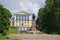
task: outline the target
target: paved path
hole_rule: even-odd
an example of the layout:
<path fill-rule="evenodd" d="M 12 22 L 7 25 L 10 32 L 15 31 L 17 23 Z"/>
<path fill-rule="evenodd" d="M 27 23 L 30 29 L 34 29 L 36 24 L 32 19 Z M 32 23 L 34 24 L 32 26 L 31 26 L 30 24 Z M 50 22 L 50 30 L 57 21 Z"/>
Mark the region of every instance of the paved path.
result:
<path fill-rule="evenodd" d="M 54 35 L 42 34 L 16 34 L 14 35 L 10 35 L 9 38 L 12 38 L 25 40 L 60 40 L 60 35 Z"/>

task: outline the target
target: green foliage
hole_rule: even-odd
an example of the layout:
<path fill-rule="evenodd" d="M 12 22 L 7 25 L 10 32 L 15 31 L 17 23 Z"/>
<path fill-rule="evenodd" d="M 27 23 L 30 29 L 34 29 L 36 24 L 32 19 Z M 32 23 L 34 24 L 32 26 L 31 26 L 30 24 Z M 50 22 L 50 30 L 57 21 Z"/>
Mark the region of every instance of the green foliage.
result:
<path fill-rule="evenodd" d="M 10 19 L 12 15 L 11 14 L 9 10 L 4 7 L 0 4 L 0 34 L 1 32 L 4 36 L 5 35 L 10 25 Z"/>
<path fill-rule="evenodd" d="M 60 0 L 46 0 L 46 4 L 45 7 L 40 9 L 38 15 L 39 13 L 37 22 L 39 30 L 49 34 L 51 33 L 55 33 L 60 34 L 60 7 L 59 3 L 60 5 Z"/>
<path fill-rule="evenodd" d="M 13 34 L 11 33 L 16 34 L 18 33 L 18 29 L 14 28 L 9 28 L 8 33 L 9 34 Z"/>
<path fill-rule="evenodd" d="M 38 17 L 37 22 L 38 27 L 37 25 L 37 29 L 41 31 L 42 29 L 42 22 L 41 24 L 42 20 L 41 19 L 43 18 L 44 12 L 44 8 L 42 8 L 40 9 L 38 15 L 39 13 Z"/>

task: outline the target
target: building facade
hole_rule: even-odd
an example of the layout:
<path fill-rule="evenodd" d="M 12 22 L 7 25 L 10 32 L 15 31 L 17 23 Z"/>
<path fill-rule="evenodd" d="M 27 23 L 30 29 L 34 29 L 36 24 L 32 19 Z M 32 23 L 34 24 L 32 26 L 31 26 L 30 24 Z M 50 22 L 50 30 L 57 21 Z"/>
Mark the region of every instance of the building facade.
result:
<path fill-rule="evenodd" d="M 32 25 L 32 19 L 33 21 L 32 16 L 33 15 L 25 12 L 24 12 L 20 12 L 16 13 L 12 16 L 11 21 L 11 27 L 18 27 L 20 31 L 26 31 L 31 29 Z"/>

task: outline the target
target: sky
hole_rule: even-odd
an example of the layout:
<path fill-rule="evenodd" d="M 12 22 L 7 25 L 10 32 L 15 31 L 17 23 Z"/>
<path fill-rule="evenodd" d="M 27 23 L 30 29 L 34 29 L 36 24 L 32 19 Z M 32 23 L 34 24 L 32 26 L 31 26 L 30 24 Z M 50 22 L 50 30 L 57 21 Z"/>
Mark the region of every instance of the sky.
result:
<path fill-rule="evenodd" d="M 0 4 L 1 4 L 5 7 L 13 14 L 17 12 L 24 11 L 28 12 L 29 13 L 34 13 L 37 17 L 38 15 L 38 10 L 43 7 L 45 6 L 45 0 L 0 0 Z"/>

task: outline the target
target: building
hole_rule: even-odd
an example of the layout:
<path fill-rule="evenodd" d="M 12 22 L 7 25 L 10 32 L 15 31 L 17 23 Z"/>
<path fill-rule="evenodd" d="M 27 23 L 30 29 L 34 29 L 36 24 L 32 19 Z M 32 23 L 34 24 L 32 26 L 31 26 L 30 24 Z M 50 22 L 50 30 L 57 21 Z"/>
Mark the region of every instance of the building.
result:
<path fill-rule="evenodd" d="M 11 27 L 18 27 L 20 31 L 24 31 L 31 30 L 32 26 L 32 22 L 33 18 L 32 16 L 34 15 L 24 12 L 19 12 L 17 13 L 16 13 L 12 16 L 11 21 Z"/>

